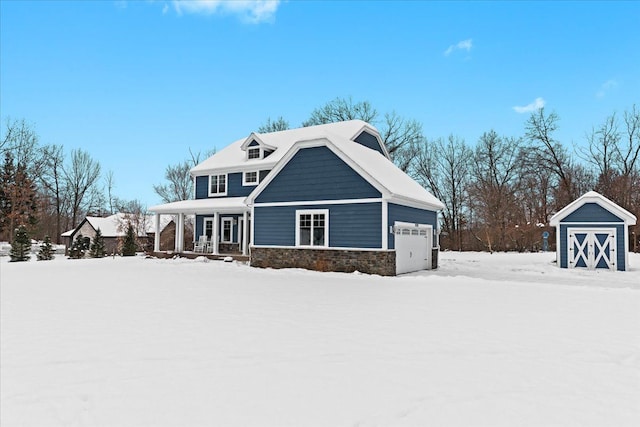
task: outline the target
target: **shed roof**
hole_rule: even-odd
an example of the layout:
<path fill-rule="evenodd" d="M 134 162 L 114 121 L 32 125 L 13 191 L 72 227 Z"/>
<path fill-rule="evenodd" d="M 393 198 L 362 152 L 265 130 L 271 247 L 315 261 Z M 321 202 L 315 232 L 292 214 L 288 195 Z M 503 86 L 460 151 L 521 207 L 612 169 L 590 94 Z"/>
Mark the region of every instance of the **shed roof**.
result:
<path fill-rule="evenodd" d="M 626 225 L 636 225 L 637 218 L 631 213 L 595 191 L 589 191 L 556 213 L 550 220 L 550 226 L 557 226 L 564 219 L 572 213 L 588 203 L 595 203 L 623 220 Z"/>

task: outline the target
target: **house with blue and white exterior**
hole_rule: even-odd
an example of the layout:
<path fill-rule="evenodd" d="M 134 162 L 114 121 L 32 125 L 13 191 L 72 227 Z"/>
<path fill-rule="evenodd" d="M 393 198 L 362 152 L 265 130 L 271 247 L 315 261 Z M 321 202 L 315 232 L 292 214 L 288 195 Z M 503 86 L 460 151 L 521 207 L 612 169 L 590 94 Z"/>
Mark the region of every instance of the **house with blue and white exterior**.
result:
<path fill-rule="evenodd" d="M 184 252 L 183 239 L 180 235 L 185 215 L 195 215 L 196 243 L 206 240 L 205 251 L 212 254 L 241 254 L 250 257 L 251 266 L 278 268 L 304 268 L 325 271 L 363 272 L 385 275 L 392 275 L 436 267 L 438 256 L 438 211 L 444 208 L 441 202 L 393 164 L 377 130 L 367 122 L 353 120 L 269 133 L 253 133 L 234 142 L 190 170 L 195 182 L 195 199 L 150 207 L 157 216 L 169 214 L 177 216 L 175 252 Z"/>
<path fill-rule="evenodd" d="M 636 225 L 636 217 L 626 210 L 595 191 L 589 191 L 574 201 L 555 214 L 550 220 L 550 225 L 556 227 L 557 264 L 562 268 L 604 269 L 619 271 L 626 271 L 629 267 L 629 226 Z"/>

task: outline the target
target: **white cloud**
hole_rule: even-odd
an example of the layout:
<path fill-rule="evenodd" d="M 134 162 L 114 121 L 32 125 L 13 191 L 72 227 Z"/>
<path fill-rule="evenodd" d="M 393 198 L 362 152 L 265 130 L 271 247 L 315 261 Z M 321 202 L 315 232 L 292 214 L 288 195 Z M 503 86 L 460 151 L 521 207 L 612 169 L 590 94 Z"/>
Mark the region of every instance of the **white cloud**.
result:
<path fill-rule="evenodd" d="M 601 98 L 603 98 L 609 92 L 614 89 L 618 86 L 618 82 L 614 79 L 610 79 L 603 83 L 597 93 L 596 92 L 596 97 Z"/>
<path fill-rule="evenodd" d="M 453 51 L 458 50 L 465 50 L 469 52 L 473 46 L 472 43 L 472 39 L 468 39 L 460 41 L 456 44 L 452 45 L 450 45 L 444 53 L 445 56 L 449 56 Z"/>
<path fill-rule="evenodd" d="M 514 105 L 513 110 L 518 113 L 525 113 L 537 111 L 545 106 L 545 101 L 542 97 L 538 97 L 531 103 L 525 106 L 515 106 Z"/>
<path fill-rule="evenodd" d="M 209 15 L 218 13 L 225 14 L 234 14 L 239 16 L 241 20 L 249 23 L 272 22 L 280 2 L 280 0 L 178 0 L 172 0 L 173 6 L 178 14 L 186 13 L 203 14 Z"/>

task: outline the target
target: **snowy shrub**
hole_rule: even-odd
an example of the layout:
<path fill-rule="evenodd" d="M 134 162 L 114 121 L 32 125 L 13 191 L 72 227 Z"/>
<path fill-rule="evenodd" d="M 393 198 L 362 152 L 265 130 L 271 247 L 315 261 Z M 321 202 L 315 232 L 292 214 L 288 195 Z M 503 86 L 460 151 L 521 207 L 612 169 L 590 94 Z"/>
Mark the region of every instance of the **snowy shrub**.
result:
<path fill-rule="evenodd" d="M 69 250 L 69 257 L 73 259 L 79 259 L 84 257 L 87 249 L 89 249 L 89 244 L 90 240 L 88 237 L 84 237 L 80 232 L 77 237 L 73 242 Z"/>
<path fill-rule="evenodd" d="M 104 238 L 101 232 L 100 228 L 98 228 L 91 244 L 90 249 L 90 253 L 89 253 L 92 258 L 101 258 L 105 256 L 105 245 Z"/>
<path fill-rule="evenodd" d="M 10 259 L 11 262 L 26 261 L 30 260 L 31 242 L 29 237 L 25 225 L 21 225 L 15 230 L 14 239 L 12 243 L 11 242 Z"/>
<path fill-rule="evenodd" d="M 39 261 L 44 260 L 50 260 L 54 259 L 54 250 L 51 241 L 50 237 L 48 235 L 44 237 L 44 242 L 40 245 L 40 249 L 37 255 L 37 258 Z"/>

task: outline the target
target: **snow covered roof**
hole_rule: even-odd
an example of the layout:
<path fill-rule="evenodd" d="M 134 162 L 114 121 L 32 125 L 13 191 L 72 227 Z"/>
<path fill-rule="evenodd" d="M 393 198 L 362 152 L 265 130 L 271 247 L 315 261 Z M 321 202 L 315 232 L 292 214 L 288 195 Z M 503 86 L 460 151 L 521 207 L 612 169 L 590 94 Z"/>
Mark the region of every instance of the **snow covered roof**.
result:
<path fill-rule="evenodd" d="M 161 214 L 173 214 L 177 213 L 194 214 L 207 214 L 215 211 L 224 213 L 225 212 L 236 213 L 242 211 L 248 211 L 249 209 L 245 202 L 245 197 L 231 197 L 227 198 L 213 198 L 179 201 L 150 207 L 149 211 Z"/>
<path fill-rule="evenodd" d="M 438 210 L 444 209 L 443 203 L 430 193 L 384 156 L 377 152 L 361 145 L 336 136 L 303 141 L 299 141 L 292 145 L 278 165 L 252 193 L 247 197 L 247 205 L 252 204 L 260 193 L 287 163 L 300 149 L 321 146 L 326 146 L 381 192 L 386 200 L 416 207 Z"/>
<path fill-rule="evenodd" d="M 623 220 L 626 225 L 636 225 L 637 218 L 634 215 L 597 192 L 593 191 L 589 191 L 577 199 L 572 202 L 564 208 L 551 217 L 550 222 L 550 226 L 556 226 L 567 216 L 587 203 L 595 203 Z"/>
<path fill-rule="evenodd" d="M 306 127 L 262 134 L 252 133 L 249 137 L 245 137 L 234 142 L 191 169 L 191 173 L 193 176 L 220 170 L 228 172 L 241 171 L 245 169 L 268 168 L 273 167 L 287 152 L 298 141 L 324 137 L 331 139 L 335 137 L 348 141 L 354 145 L 360 145 L 350 140 L 356 137 L 365 129 L 373 134 L 378 135 L 377 129 L 371 125 L 361 120 L 346 121 Z M 253 138 L 259 143 L 270 149 L 276 149 L 267 158 L 247 160 L 245 149 Z"/>
<path fill-rule="evenodd" d="M 100 217 L 86 216 L 85 221 L 89 223 L 94 230 L 100 229 L 103 237 L 120 237 L 126 235 L 126 225 L 130 218 L 136 223 L 142 226 L 138 232 L 138 237 L 146 236 L 147 233 L 155 233 L 156 227 L 155 218 L 151 215 L 140 216 L 136 221 L 136 214 L 118 213 L 105 217 Z M 166 217 L 160 219 L 160 229 L 161 231 L 171 222 L 172 218 Z M 61 237 L 71 237 L 76 231 L 84 222 L 83 220 L 79 226 L 62 234 Z"/>

